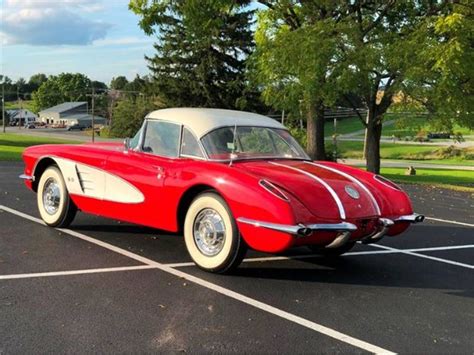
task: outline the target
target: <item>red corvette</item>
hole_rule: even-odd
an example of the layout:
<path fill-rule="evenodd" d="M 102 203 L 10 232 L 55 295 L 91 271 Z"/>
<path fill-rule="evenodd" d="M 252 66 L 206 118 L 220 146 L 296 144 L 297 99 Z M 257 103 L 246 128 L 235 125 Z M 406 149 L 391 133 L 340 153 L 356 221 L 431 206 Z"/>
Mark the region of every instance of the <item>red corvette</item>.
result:
<path fill-rule="evenodd" d="M 349 250 L 358 241 L 373 243 L 384 237 L 397 235 L 406 230 L 409 224 L 423 221 L 424 217 L 413 212 L 409 198 L 397 185 L 378 175 L 335 163 L 311 161 L 286 128 L 276 121 L 258 114 L 216 109 L 165 109 L 150 113 L 134 138 L 122 144 L 108 143 L 73 145 L 45 145 L 30 147 L 24 151 L 25 172 L 22 176 L 29 188 L 36 192 L 39 211 L 44 222 L 53 227 L 65 227 L 71 223 L 78 209 L 84 212 L 174 232 L 183 232 L 188 252 L 198 267 L 213 272 L 226 272 L 239 265 L 248 247 L 264 252 L 279 253 L 291 247 L 304 245 L 325 255 L 339 255 Z"/>

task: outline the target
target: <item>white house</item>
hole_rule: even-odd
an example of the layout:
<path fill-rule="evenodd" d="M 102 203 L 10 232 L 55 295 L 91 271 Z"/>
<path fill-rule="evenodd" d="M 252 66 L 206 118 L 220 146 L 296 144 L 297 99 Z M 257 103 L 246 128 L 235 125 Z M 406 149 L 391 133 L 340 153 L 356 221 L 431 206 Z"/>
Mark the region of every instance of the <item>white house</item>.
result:
<path fill-rule="evenodd" d="M 26 124 L 28 124 L 34 122 L 38 119 L 38 116 L 32 112 L 26 109 L 12 109 L 10 110 L 6 110 L 7 116 L 8 114 L 10 124 L 17 124 L 21 121 L 21 125 Z"/>

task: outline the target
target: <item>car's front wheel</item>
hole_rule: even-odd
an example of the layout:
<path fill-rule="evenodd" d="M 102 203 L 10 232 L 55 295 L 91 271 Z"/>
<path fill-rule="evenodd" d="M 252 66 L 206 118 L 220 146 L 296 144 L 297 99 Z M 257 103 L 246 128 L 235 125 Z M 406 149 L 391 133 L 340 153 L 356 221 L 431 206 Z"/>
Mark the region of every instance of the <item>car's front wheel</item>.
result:
<path fill-rule="evenodd" d="M 66 227 L 71 223 L 75 216 L 78 208 L 70 198 L 61 172 L 57 166 L 50 166 L 42 174 L 38 184 L 37 199 L 38 208 L 42 219 L 49 226 L 62 228 Z"/>
<path fill-rule="evenodd" d="M 238 230 L 236 223 L 228 206 L 224 199 L 216 193 L 210 192 L 206 192 L 196 197 L 191 204 L 187 212 L 184 225 L 184 236 L 187 249 L 191 257 L 198 267 L 210 272 L 221 273 L 229 272 L 240 264 L 244 257 L 247 247 Z"/>

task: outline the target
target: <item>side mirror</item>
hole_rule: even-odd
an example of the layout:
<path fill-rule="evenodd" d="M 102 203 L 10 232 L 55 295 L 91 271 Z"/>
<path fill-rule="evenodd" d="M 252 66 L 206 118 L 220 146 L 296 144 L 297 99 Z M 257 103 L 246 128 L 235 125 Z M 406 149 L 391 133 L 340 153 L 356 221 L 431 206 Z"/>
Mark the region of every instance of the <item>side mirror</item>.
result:
<path fill-rule="evenodd" d="M 124 146 L 124 149 L 127 153 L 130 149 L 130 138 L 125 138 L 123 142 Z"/>

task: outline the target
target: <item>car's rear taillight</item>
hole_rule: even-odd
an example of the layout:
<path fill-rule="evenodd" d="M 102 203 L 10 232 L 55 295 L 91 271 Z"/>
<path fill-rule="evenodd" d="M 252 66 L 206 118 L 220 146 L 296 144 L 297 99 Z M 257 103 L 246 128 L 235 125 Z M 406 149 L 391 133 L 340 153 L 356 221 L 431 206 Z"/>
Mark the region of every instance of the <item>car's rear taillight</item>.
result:
<path fill-rule="evenodd" d="M 385 177 L 378 175 L 374 175 L 374 179 L 383 184 L 393 189 L 400 191 L 402 191 L 402 189 L 397 185 L 388 179 L 385 178 Z"/>
<path fill-rule="evenodd" d="M 259 183 L 263 188 L 272 194 L 281 199 L 285 201 L 289 201 L 288 197 L 277 187 L 273 184 L 266 180 L 260 180 Z"/>

